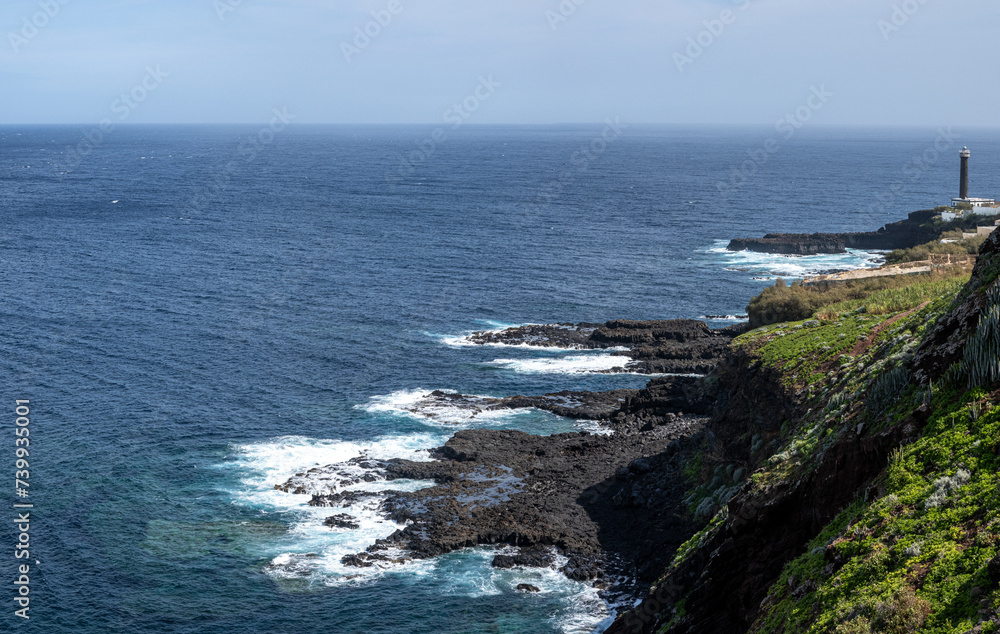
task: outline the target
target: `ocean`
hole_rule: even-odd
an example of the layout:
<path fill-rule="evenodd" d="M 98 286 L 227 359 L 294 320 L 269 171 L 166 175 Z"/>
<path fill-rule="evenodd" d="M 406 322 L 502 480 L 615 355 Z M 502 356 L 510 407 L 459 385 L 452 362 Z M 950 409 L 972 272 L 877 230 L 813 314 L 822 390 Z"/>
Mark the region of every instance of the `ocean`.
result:
<path fill-rule="evenodd" d="M 551 571 L 490 569 L 494 549 L 480 548 L 385 568 L 348 569 L 339 560 L 397 529 L 371 506 L 346 510 L 359 519 L 359 530 L 327 529 L 322 520 L 341 511 L 308 507 L 308 497 L 273 490 L 302 470 L 363 456 L 424 458 L 458 429 L 494 426 L 550 435 L 595 426 L 531 410 L 476 416 L 458 410 L 414 408 L 421 394 L 438 389 L 493 396 L 642 387 L 647 377 L 600 372 L 619 363 L 606 352 L 466 346 L 464 334 L 514 324 L 710 317 L 713 327 L 734 324 L 753 295 L 775 278 L 876 265 L 878 253 L 798 258 L 725 252 L 727 240 L 771 232 L 871 230 L 957 196 L 959 148 L 972 148 L 973 196 L 1000 194 L 1000 132 L 979 130 L 804 128 L 788 138 L 771 128 L 628 127 L 614 136 L 604 126 L 465 127 L 430 145 L 434 127 L 327 127 L 294 125 L 271 135 L 254 126 L 123 127 L 96 138 L 89 126 L 0 126 L 2 241 L 0 380 L 3 461 L 12 502 L 31 501 L 30 560 L 16 560 L 11 546 L 0 557 L 7 588 L 1 629 L 51 634 L 104 632 L 559 633 L 599 632 L 615 612 L 592 587 Z M 29 498 L 14 498 L 16 400 L 31 401 Z M 30 620 L 13 617 L 15 566 L 30 562 Z M 4 543 L 17 541 L 12 510 L 0 522 Z M 373 483 L 357 488 L 422 487 L 424 482 Z M 518 583 L 536 584 L 539 594 L 515 593 Z"/>

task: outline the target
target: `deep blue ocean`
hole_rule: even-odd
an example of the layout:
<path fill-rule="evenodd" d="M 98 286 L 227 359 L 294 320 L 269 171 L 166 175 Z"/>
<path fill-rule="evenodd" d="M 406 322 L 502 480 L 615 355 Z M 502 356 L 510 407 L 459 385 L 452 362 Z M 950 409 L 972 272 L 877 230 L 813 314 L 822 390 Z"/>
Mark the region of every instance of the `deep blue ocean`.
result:
<path fill-rule="evenodd" d="M 0 630 L 49 634 L 122 632 L 439 633 L 587 633 L 613 614 L 592 588 L 548 571 L 492 571 L 490 549 L 476 549 L 393 568 L 355 570 L 339 561 L 395 530 L 371 508 L 351 510 L 363 523 L 358 531 L 331 530 L 321 524 L 335 509 L 310 509 L 307 497 L 275 492 L 272 486 L 305 469 L 358 456 L 417 458 L 461 428 L 489 426 L 550 433 L 586 428 L 575 421 L 531 411 L 473 418 L 451 410 L 407 412 L 420 395 L 436 388 L 492 396 L 643 386 L 643 376 L 597 374 L 609 363 L 605 353 L 462 346 L 465 333 L 513 324 L 741 315 L 752 296 L 775 277 L 874 264 L 873 253 L 803 259 L 724 253 L 727 239 L 776 231 L 867 231 L 957 196 L 959 148 L 972 148 L 973 196 L 1000 195 L 1000 132 L 962 129 L 943 140 L 935 129 L 804 129 L 788 140 L 771 129 L 632 127 L 602 144 L 604 126 L 468 128 L 450 132 L 429 156 L 412 154 L 433 130 L 421 127 L 291 127 L 272 138 L 253 127 L 126 127 L 81 146 L 88 127 L 0 127 L 0 320 L 0 465 L 14 503 L 14 399 L 30 399 L 30 621 L 15 617 L 14 509 L 0 515 Z M 759 149 L 773 136 L 779 149 L 761 162 Z M 513 592 L 518 582 L 538 585 L 538 596 Z"/>

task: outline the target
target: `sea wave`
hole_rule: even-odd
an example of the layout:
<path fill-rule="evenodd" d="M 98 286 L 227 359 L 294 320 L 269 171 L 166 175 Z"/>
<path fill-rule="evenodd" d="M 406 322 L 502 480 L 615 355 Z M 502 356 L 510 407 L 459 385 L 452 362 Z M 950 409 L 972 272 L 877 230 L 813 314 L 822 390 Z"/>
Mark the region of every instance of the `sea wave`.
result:
<path fill-rule="evenodd" d="M 439 341 L 446 346 L 459 348 L 466 347 L 497 348 L 521 349 L 556 353 L 575 352 L 583 349 L 579 347 L 561 347 L 528 343 L 482 342 L 473 339 L 474 335 L 481 333 L 499 333 L 509 329 L 538 324 L 512 324 L 485 330 L 467 331 L 460 334 L 439 334 L 425 331 L 425 335 Z"/>
<path fill-rule="evenodd" d="M 511 419 L 532 410 L 532 408 L 506 409 L 489 411 L 484 409 L 487 405 L 487 400 L 495 397 L 476 395 L 466 396 L 460 405 L 431 397 L 433 390 L 418 389 L 404 390 L 372 397 L 368 403 L 357 407 L 373 414 L 391 414 L 409 417 L 434 426 L 446 426 L 450 428 L 471 426 L 482 427 L 490 427 L 502 425 Z M 437 390 L 446 394 L 456 394 L 454 390 Z"/>
<path fill-rule="evenodd" d="M 702 320 L 716 322 L 744 322 L 748 321 L 748 316 L 732 315 L 705 315 L 698 318 Z"/>
<path fill-rule="evenodd" d="M 376 493 L 366 500 L 333 507 L 309 507 L 310 494 L 293 494 L 275 490 L 273 486 L 309 469 L 335 464 L 340 471 L 356 468 L 347 461 L 362 456 L 385 459 L 399 457 L 415 460 L 429 460 L 427 449 L 440 443 L 440 436 L 425 433 L 385 437 L 367 442 L 349 442 L 290 436 L 235 446 L 233 460 L 219 467 L 239 471 L 239 486 L 229 492 L 235 503 L 285 520 L 289 530 L 257 545 L 267 562 L 262 569 L 279 586 L 295 591 L 347 585 L 369 585 L 389 575 L 438 589 L 442 594 L 476 598 L 514 593 L 521 583 L 538 587 L 540 597 L 557 600 L 561 607 L 550 616 L 553 629 L 568 634 L 587 634 L 604 629 L 614 617 L 614 608 L 605 602 L 591 584 L 570 580 L 557 569 L 567 562 L 559 555 L 553 568 L 518 568 L 503 570 L 491 567 L 493 556 L 507 548 L 481 547 L 466 549 L 432 559 L 407 561 L 405 552 L 384 551 L 390 561 L 380 561 L 370 568 L 347 567 L 341 558 L 362 552 L 369 546 L 405 526 L 386 519 L 378 510 L 387 490 L 418 490 L 434 483 L 417 481 L 361 482 L 338 489 Z M 357 530 L 325 527 L 324 519 L 341 514 L 348 514 L 358 526 Z M 315 493 L 329 493 L 321 479 L 317 478 Z"/>
<path fill-rule="evenodd" d="M 756 279 L 773 279 L 778 277 L 793 278 L 800 278 L 822 274 L 834 270 L 853 270 L 879 267 L 884 261 L 884 254 L 880 252 L 850 249 L 844 254 L 826 254 L 806 256 L 799 256 L 759 253 L 748 251 L 733 252 L 726 249 L 728 242 L 720 240 L 704 251 L 720 259 L 726 270 L 750 273 Z"/>
<path fill-rule="evenodd" d="M 441 577 L 439 588 L 443 594 L 476 598 L 501 595 L 516 592 L 517 585 L 526 584 L 539 588 L 538 596 L 543 599 L 558 598 L 565 607 L 554 611 L 550 619 L 554 631 L 570 634 L 588 634 L 602 630 L 609 625 L 615 614 L 614 608 L 602 599 L 597 590 L 590 584 L 570 580 L 558 570 L 568 562 L 566 557 L 556 554 L 554 566 L 547 568 L 534 568 L 518 567 L 511 569 L 496 569 L 491 566 L 492 558 L 500 552 L 516 552 L 511 547 L 480 547 L 465 550 L 445 556 L 433 575 Z"/>
<path fill-rule="evenodd" d="M 347 461 L 363 456 L 375 459 L 403 458 L 418 461 L 431 460 L 427 450 L 440 444 L 441 436 L 433 434 L 409 434 L 381 438 L 364 442 L 321 440 L 290 436 L 236 446 L 234 459 L 220 467 L 238 471 L 238 486 L 227 492 L 236 504 L 280 517 L 289 525 L 288 531 L 271 543 L 258 544 L 269 563 L 263 567 L 266 574 L 279 581 L 317 583 L 328 585 L 371 582 L 388 572 L 410 569 L 415 572 L 433 565 L 425 561 L 398 563 L 383 562 L 371 568 L 348 567 L 340 561 L 344 556 L 362 552 L 378 539 L 383 539 L 404 526 L 386 519 L 377 509 L 386 491 L 410 491 L 432 486 L 431 482 L 407 481 L 362 481 L 346 486 L 316 478 L 313 489 L 304 494 L 287 493 L 273 488 L 296 475 L 316 467 L 335 465 L 343 473 L 362 469 Z M 372 496 L 359 502 L 329 507 L 310 507 L 311 493 L 330 493 L 335 491 L 370 492 Z M 341 514 L 348 514 L 360 526 L 355 530 L 330 528 L 324 525 L 325 518 Z"/>
<path fill-rule="evenodd" d="M 610 371 L 621 372 L 627 372 L 627 366 L 633 359 L 627 356 L 606 353 L 598 354 L 574 355 L 551 358 L 510 359 L 497 359 L 487 363 L 486 365 L 525 374 L 591 374 L 606 373 Z"/>

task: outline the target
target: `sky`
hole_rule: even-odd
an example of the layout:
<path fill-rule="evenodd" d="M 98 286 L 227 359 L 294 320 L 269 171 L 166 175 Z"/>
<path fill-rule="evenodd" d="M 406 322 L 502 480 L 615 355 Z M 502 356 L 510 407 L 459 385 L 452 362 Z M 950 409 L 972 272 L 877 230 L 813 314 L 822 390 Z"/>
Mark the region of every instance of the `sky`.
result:
<path fill-rule="evenodd" d="M 996 75 L 1000 50 L 994 29 L 1000 21 L 1000 3 L 992 0 L 364 0 L 4 0 L 0 6 L 0 124 L 96 123 L 107 118 L 120 123 L 257 123 L 269 121 L 276 109 L 294 116 L 296 123 L 438 123 L 456 115 L 473 124 L 593 123 L 616 117 L 633 124 L 771 124 L 797 112 L 829 125 L 996 126 L 1000 89 Z"/>

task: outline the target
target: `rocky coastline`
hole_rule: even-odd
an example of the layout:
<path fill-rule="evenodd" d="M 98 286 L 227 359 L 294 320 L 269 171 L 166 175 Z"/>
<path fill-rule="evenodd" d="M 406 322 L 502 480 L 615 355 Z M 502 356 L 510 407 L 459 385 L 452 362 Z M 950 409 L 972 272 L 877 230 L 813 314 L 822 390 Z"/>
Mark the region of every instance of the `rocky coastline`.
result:
<path fill-rule="evenodd" d="M 726 249 L 730 251 L 749 251 L 762 253 L 801 256 L 824 254 L 843 254 L 849 249 L 874 250 L 889 250 L 910 248 L 932 241 L 940 235 L 942 228 L 932 222 L 937 212 L 930 210 L 911 212 L 906 220 L 888 224 L 877 231 L 870 232 L 798 234 L 776 233 L 767 234 L 762 238 L 740 238 L 732 240 Z"/>
<path fill-rule="evenodd" d="M 747 332 L 746 324 L 717 331 L 693 320 L 534 325 L 469 335 L 468 341 L 478 345 L 524 345 L 591 350 L 617 350 L 674 376 L 654 377 L 644 389 L 603 392 L 563 392 L 534 396 L 482 397 L 433 391 L 414 407 L 453 407 L 473 414 L 511 408 L 532 407 L 599 423 L 604 432 L 536 436 L 520 432 L 482 429 L 460 431 L 423 461 L 355 459 L 348 464 L 319 466 L 274 486 L 286 492 L 310 495 L 313 507 L 348 507 L 379 499 L 378 512 L 401 525 L 392 535 L 341 561 L 346 566 L 364 568 L 429 558 L 472 546 L 496 546 L 493 567 L 557 568 L 570 579 L 592 582 L 613 605 L 637 605 L 620 613 L 608 633 L 776 631 L 765 622 L 772 612 L 811 598 L 820 584 L 829 583 L 830 594 L 844 582 L 834 577 L 885 521 L 882 505 L 870 528 L 838 527 L 837 519 L 848 506 L 860 513 L 887 494 L 886 469 L 930 427 L 943 434 L 956 424 L 934 423 L 934 399 L 958 399 L 954 390 L 941 394 L 988 307 L 999 315 L 1000 231 L 983 245 L 972 279 L 961 293 L 919 303 L 893 314 L 869 315 L 865 309 Z M 839 613 L 836 619 L 877 619 L 897 608 L 886 602 Z M 358 481 L 385 482 L 391 490 L 372 493 L 339 490 Z M 349 530 L 358 524 L 348 511 L 330 514 L 325 525 Z M 787 564 L 810 557 L 811 578 L 787 573 Z M 417 480 L 434 483 L 421 490 L 392 490 L 392 482 Z M 1000 617 L 988 609 L 979 609 L 979 623 L 1000 624 Z M 990 571 L 1000 571 L 1000 556 L 991 551 Z M 887 549 L 898 541 L 898 532 L 886 530 Z M 826 529 L 833 537 L 808 545 Z M 906 513 L 931 510 L 925 505 L 902 509 Z M 814 608 L 806 619 L 826 618 Z M 967 410 L 979 416 L 979 400 Z"/>
<path fill-rule="evenodd" d="M 429 461 L 355 459 L 346 464 L 319 466 L 275 485 L 277 490 L 311 496 L 311 506 L 348 508 L 348 513 L 330 514 L 325 523 L 329 527 L 348 530 L 359 527 L 349 508 L 377 500 L 383 517 L 406 526 L 361 552 L 343 558 L 344 565 L 365 568 L 433 557 L 466 547 L 481 545 L 505 546 L 493 559 L 494 567 L 551 567 L 562 560 L 561 570 L 568 578 L 595 582 L 611 601 L 640 595 L 669 562 L 669 554 L 696 530 L 695 522 L 680 512 L 686 490 L 683 466 L 714 405 L 714 396 L 704 377 L 720 364 L 732 339 L 746 328 L 743 324 L 715 331 L 699 320 L 649 321 L 614 321 L 603 324 L 534 325 L 470 335 L 469 340 L 480 345 L 526 345 L 582 349 L 615 349 L 640 360 L 647 372 L 672 375 L 653 378 L 644 389 L 601 392 L 568 391 L 537 396 L 484 397 L 434 391 L 410 406 L 416 412 L 464 410 L 471 417 L 491 411 L 532 407 L 579 420 L 598 421 L 605 431 L 539 436 L 514 431 L 481 429 L 459 431 L 443 446 L 432 451 Z M 342 490 L 361 481 L 391 483 L 389 492 L 370 493 Z M 432 487 L 414 491 L 391 490 L 392 481 L 433 481 Z"/>
<path fill-rule="evenodd" d="M 601 324 L 594 323 L 529 325 L 500 330 L 474 333 L 467 338 L 468 342 L 478 345 L 534 346 L 586 350 L 607 350 L 632 359 L 624 367 L 625 371 L 643 374 L 707 374 L 714 368 L 731 340 L 742 332 L 746 326 L 739 324 L 716 331 L 700 320 L 674 320 L 652 321 L 616 320 Z"/>

